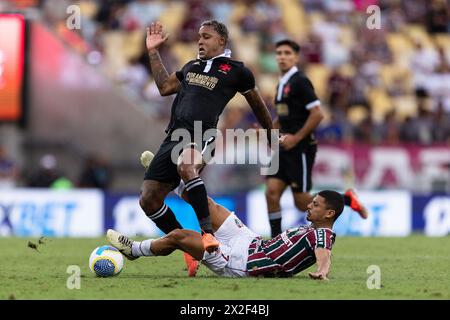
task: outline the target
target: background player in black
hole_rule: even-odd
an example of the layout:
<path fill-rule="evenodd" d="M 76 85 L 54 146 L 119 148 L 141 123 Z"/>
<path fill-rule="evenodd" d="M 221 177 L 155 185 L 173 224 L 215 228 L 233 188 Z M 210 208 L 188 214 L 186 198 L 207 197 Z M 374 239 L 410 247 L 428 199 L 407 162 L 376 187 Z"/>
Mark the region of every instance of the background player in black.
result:
<path fill-rule="evenodd" d="M 308 205 L 314 197 L 309 193 L 312 187 L 312 170 L 317 150 L 317 142 L 314 137 L 314 131 L 324 117 L 320 107 L 320 101 L 317 97 L 311 82 L 297 67 L 300 57 L 299 58 L 300 46 L 292 40 L 283 40 L 276 43 L 276 57 L 281 76 L 277 89 L 275 100 L 275 105 L 278 117 L 274 120 L 274 128 L 279 128 L 282 135 L 280 139 L 279 172 L 266 178 L 266 198 L 272 234 L 272 238 L 281 233 L 281 213 L 280 198 L 288 185 L 292 188 L 295 206 L 302 211 L 306 211 Z M 367 211 L 359 202 L 352 190 L 347 190 L 344 196 L 345 205 L 349 205 L 363 217 L 367 219 Z"/>
<path fill-rule="evenodd" d="M 230 51 L 225 49 L 228 37 L 228 32 L 226 26 L 216 21 L 207 21 L 202 23 L 199 32 L 198 49 L 198 59 L 187 63 L 180 71 L 169 75 L 162 62 L 157 48 L 167 40 L 168 36 L 162 33 L 163 26 L 158 22 L 152 24 L 147 30 L 146 44 L 150 59 L 151 71 L 161 95 L 165 96 L 177 93 L 172 108 L 171 120 L 167 131 L 168 135 L 159 149 L 146 173 L 141 192 L 140 205 L 148 217 L 152 219 L 161 230 L 167 233 L 181 226 L 170 209 L 163 202 L 168 193 L 178 186 L 181 177 L 185 184 L 185 189 L 190 203 L 195 211 L 201 227 L 204 233 L 203 237 L 205 250 L 211 251 L 218 247 L 218 243 L 213 237 L 206 190 L 199 173 L 204 164 L 200 151 L 191 145 L 183 150 L 176 163 L 171 162 L 171 151 L 178 141 L 171 141 L 171 134 L 176 129 L 184 128 L 192 132 L 194 125 L 194 121 L 202 121 L 203 130 L 216 127 L 219 116 L 230 99 L 238 92 L 243 94 L 264 129 L 268 129 L 268 135 L 272 126 L 272 120 L 269 112 L 255 86 L 255 81 L 252 73 L 240 62 L 230 59 Z"/>

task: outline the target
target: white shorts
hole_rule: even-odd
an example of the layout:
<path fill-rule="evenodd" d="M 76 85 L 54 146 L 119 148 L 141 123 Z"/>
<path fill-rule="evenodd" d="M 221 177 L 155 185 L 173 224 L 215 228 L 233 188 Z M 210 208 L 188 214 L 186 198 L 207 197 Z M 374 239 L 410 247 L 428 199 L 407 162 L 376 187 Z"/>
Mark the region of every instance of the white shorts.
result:
<path fill-rule="evenodd" d="M 247 266 L 248 248 L 253 239 L 259 236 L 249 229 L 240 221 L 236 215 L 231 214 L 214 234 L 215 237 L 220 243 L 219 249 L 215 252 L 211 253 L 205 252 L 202 262 L 211 270 L 218 275 L 226 277 L 244 277 L 248 276 L 246 268 Z"/>

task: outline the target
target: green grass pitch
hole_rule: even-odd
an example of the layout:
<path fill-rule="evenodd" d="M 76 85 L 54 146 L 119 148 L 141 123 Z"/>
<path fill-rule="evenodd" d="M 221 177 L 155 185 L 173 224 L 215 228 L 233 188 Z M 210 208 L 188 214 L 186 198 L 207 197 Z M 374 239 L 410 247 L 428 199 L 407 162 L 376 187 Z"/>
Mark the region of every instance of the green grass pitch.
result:
<path fill-rule="evenodd" d="M 417 235 L 404 238 L 366 238 L 338 237 L 333 250 L 332 267 L 329 283 L 310 280 L 307 275 L 307 270 L 290 279 L 272 279 L 252 278 L 238 279 L 220 278 L 202 266 L 196 278 L 189 278 L 185 270 L 182 252 L 176 252 L 170 256 L 141 258 L 135 261 L 125 260 L 124 270 L 118 276 L 111 278 L 97 278 L 89 270 L 88 261 L 91 251 L 96 247 L 107 243 L 105 239 L 69 239 L 51 238 L 38 247 L 39 252 L 27 246 L 29 240 L 37 244 L 37 239 L 14 238 L 0 238 L 0 299 L 189 299 L 217 299 L 221 300 L 236 299 L 386 299 L 450 299 L 450 237 L 432 238 Z M 66 269 L 70 265 L 78 265 L 81 269 L 81 288 L 69 290 L 65 285 L 69 276 Z M 367 268 L 371 265 L 378 265 L 381 271 L 381 288 L 369 290 L 367 286 L 367 279 L 372 275 L 367 273 Z M 316 270 L 314 265 L 310 270 Z"/>

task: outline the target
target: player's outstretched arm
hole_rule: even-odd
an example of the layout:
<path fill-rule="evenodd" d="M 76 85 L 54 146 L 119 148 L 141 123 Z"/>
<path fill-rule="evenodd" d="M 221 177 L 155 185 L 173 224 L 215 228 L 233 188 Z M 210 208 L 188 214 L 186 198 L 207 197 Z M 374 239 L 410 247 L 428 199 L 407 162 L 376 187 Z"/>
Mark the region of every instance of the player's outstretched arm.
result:
<path fill-rule="evenodd" d="M 315 254 L 318 268 L 316 272 L 310 272 L 309 275 L 312 279 L 324 280 L 328 280 L 328 275 L 330 270 L 331 262 L 331 251 L 327 249 L 323 248 L 316 248 L 315 250 Z"/>
<path fill-rule="evenodd" d="M 271 140 L 271 131 L 273 128 L 272 118 L 265 103 L 262 98 L 256 86 L 254 89 L 250 90 L 243 94 L 254 113 L 259 122 L 264 129 L 268 130 L 267 135 L 268 135 L 268 139 L 269 145 Z"/>
<path fill-rule="evenodd" d="M 170 76 L 162 62 L 158 49 L 160 45 L 168 39 L 168 35 L 163 36 L 163 31 L 162 25 L 158 22 L 150 24 L 152 25 L 148 28 L 147 28 L 146 45 L 148 52 L 150 61 L 151 71 L 153 77 L 161 95 L 164 96 L 170 95 L 178 92 L 180 87 L 180 83 L 174 72 Z"/>

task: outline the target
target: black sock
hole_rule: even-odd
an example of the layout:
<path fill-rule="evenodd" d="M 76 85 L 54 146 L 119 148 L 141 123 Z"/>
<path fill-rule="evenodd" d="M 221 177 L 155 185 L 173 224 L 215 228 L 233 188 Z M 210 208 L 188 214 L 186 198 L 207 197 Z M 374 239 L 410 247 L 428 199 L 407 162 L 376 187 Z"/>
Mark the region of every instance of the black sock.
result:
<path fill-rule="evenodd" d="M 272 212 L 274 213 L 269 213 L 269 220 L 271 228 L 271 234 L 272 238 L 276 237 L 278 235 L 282 232 L 281 227 L 281 222 L 282 218 L 281 216 L 281 212 Z"/>
<path fill-rule="evenodd" d="M 200 225 L 201 230 L 205 233 L 209 233 L 213 234 L 212 225 L 208 206 L 208 202 L 206 189 L 202 180 L 200 177 L 197 177 L 187 182 L 185 187 L 188 194 L 189 201 L 195 212 Z"/>
<path fill-rule="evenodd" d="M 351 198 L 348 196 L 344 194 L 340 194 L 343 196 L 344 201 L 344 205 L 349 206 L 350 206 L 351 202 Z"/>
<path fill-rule="evenodd" d="M 157 211 L 147 216 L 155 223 L 158 228 L 162 230 L 165 234 L 167 234 L 175 229 L 181 229 L 183 228 L 176 218 L 172 210 L 165 204 L 163 204 L 163 206 Z"/>

